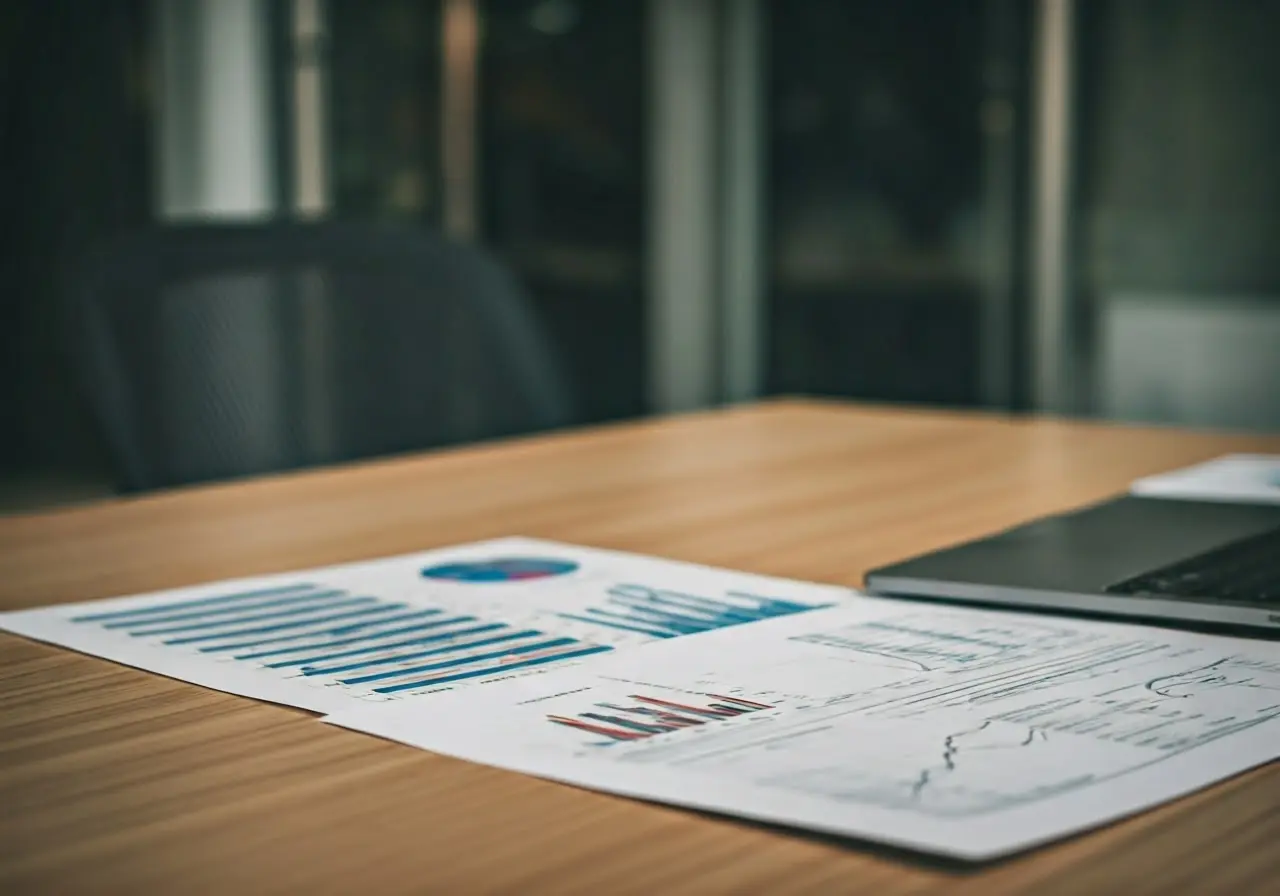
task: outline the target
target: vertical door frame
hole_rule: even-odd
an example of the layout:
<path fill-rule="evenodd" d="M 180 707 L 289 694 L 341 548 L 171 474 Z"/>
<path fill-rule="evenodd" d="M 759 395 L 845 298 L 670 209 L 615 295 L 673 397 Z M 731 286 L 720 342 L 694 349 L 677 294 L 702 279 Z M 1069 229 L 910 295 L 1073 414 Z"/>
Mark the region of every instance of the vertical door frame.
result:
<path fill-rule="evenodd" d="M 687 411 L 726 401 L 747 401 L 760 393 L 762 378 L 763 251 L 762 216 L 764 142 L 763 113 L 763 14 L 759 0 L 649 0 L 648 58 L 650 105 L 649 133 L 648 404 L 655 413 Z"/>
<path fill-rule="evenodd" d="M 720 162 L 720 274 L 722 321 L 722 398 L 729 402 L 749 401 L 760 396 L 764 384 L 764 362 L 766 249 L 764 227 L 767 138 L 765 115 L 766 53 L 764 15 L 760 0 L 730 0 L 723 6 L 724 20 L 722 24 L 723 143 Z"/>
<path fill-rule="evenodd" d="M 1036 18 L 1034 52 L 1035 81 L 1033 98 L 1036 111 L 1032 147 L 1033 188 L 1032 193 L 1031 353 L 1033 409 L 1054 414 L 1071 414 L 1081 410 L 1075 317 L 1073 214 L 1075 109 L 1075 6 L 1072 0 L 1039 0 Z"/>
<path fill-rule="evenodd" d="M 278 130 L 273 103 L 271 20 L 267 0 L 154 0 L 159 92 L 156 133 L 157 182 L 155 194 L 157 219 L 164 221 L 195 219 L 260 219 L 277 213 L 280 197 L 276 139 Z"/>
<path fill-rule="evenodd" d="M 706 406 L 718 400 L 719 378 L 716 297 L 718 282 L 716 173 L 715 164 L 717 126 L 716 3 L 712 0 L 650 0 L 648 55 L 650 119 L 647 345 L 648 349 L 648 405 L 655 412 L 682 412 Z"/>
<path fill-rule="evenodd" d="M 1020 403 L 1015 385 L 1018 321 L 1017 293 L 1020 251 L 1025 243 L 1019 237 L 1022 133 L 1023 98 L 1020 86 L 1024 78 L 1021 45 L 1025 37 L 1016 0 L 986 0 L 984 7 L 983 91 L 980 119 L 982 139 L 982 245 L 980 261 L 981 300 L 979 350 L 979 395 L 983 406 L 1008 412 Z"/>
<path fill-rule="evenodd" d="M 442 224 L 446 236 L 459 242 L 473 242 L 480 236 L 480 201 L 479 82 L 481 39 L 479 0 L 443 0 L 441 12 L 442 19 L 441 124 Z"/>
<path fill-rule="evenodd" d="M 292 140 L 290 155 L 288 204 L 298 218 L 322 217 L 331 210 L 329 106 L 328 102 L 327 11 L 325 0 L 292 0 L 289 28 L 289 65 L 288 88 L 291 99 L 289 121 Z"/>

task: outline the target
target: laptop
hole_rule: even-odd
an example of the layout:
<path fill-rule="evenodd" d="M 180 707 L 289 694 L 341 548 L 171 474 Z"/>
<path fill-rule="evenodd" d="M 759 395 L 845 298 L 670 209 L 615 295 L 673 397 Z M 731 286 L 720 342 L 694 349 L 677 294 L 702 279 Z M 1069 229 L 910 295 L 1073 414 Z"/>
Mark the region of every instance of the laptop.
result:
<path fill-rule="evenodd" d="M 1242 496 L 1204 495 L 1182 486 L 1158 491 L 1145 480 L 1129 494 L 1060 515 L 1037 520 L 991 536 L 870 571 L 866 577 L 866 588 L 873 593 L 1130 618 L 1146 621 L 1190 623 L 1280 631 L 1280 502 L 1247 502 Z"/>

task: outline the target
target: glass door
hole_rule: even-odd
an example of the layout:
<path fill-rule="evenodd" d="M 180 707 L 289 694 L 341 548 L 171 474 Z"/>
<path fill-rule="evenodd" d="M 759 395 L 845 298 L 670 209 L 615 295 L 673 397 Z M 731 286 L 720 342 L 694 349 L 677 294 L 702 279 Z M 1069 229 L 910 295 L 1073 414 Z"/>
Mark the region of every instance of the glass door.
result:
<path fill-rule="evenodd" d="M 968 0 L 885 3 L 874 0 L 797 0 L 767 4 L 769 47 L 767 142 L 768 276 L 768 390 L 947 405 L 1014 406 L 1016 223 L 1021 118 L 1020 73 L 1024 16 L 1019 5 Z"/>
<path fill-rule="evenodd" d="M 630 416 L 644 411 L 646 136 L 645 74 L 646 4 L 643 0 L 486 0 L 480 5 L 482 38 L 479 65 L 479 196 L 482 242 L 497 251 L 527 287 L 565 360 L 583 416 L 590 421 Z"/>
<path fill-rule="evenodd" d="M 329 138 L 332 148 L 329 178 L 332 185 L 332 214 L 339 216 L 399 218 L 438 228 L 441 220 L 442 192 L 440 171 L 442 38 L 440 0 L 328 0 Z"/>

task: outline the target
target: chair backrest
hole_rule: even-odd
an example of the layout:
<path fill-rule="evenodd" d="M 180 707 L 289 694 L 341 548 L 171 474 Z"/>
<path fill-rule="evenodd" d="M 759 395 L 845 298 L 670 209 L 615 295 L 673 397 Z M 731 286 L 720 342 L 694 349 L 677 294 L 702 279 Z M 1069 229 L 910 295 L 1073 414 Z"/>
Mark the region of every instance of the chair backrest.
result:
<path fill-rule="evenodd" d="M 291 224 L 173 226 L 131 236 L 100 249 L 73 271 L 68 295 L 74 343 L 89 397 L 117 459 L 124 489 L 147 489 L 372 456 L 551 428 L 571 421 L 571 405 L 552 354 L 521 291 L 504 270 L 480 251 L 445 242 L 420 232 L 374 224 Z"/>

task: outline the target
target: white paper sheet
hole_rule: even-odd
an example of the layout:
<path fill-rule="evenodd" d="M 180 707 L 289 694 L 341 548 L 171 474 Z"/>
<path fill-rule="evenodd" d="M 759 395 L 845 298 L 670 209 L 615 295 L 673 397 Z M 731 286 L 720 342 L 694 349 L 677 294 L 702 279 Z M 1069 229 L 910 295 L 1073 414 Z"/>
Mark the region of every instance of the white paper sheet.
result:
<path fill-rule="evenodd" d="M 849 599 L 849 589 L 763 577 L 647 557 L 514 537 L 362 563 L 223 582 L 144 595 L 0 614 L 1 629 L 215 689 L 322 712 L 396 703 L 469 685 L 533 673 L 606 655 L 616 649 L 803 611 Z"/>
<path fill-rule="evenodd" d="M 1200 464 L 1137 480 L 1131 486 L 1130 493 L 1147 497 L 1252 503 L 1280 503 L 1280 456 L 1272 455 L 1239 454 L 1225 456 Z"/>
<path fill-rule="evenodd" d="M 442 753 L 614 793 L 976 860 L 1018 851 L 1166 801 L 1280 756 L 1280 644 L 1130 626 L 968 609 L 942 609 L 867 598 L 849 605 L 638 648 L 584 666 L 393 708 L 386 713 L 347 712 L 329 721 Z"/>

